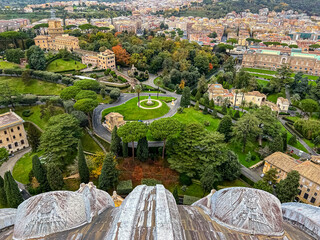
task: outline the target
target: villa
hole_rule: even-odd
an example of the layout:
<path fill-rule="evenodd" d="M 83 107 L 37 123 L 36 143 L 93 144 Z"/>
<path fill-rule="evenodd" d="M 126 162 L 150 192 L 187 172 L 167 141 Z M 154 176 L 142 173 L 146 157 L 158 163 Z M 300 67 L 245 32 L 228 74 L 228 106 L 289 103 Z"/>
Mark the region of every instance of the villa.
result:
<path fill-rule="evenodd" d="M 106 129 L 107 128 L 111 133 L 115 126 L 119 127 L 125 124 L 124 117 L 120 113 L 112 112 L 105 116 L 105 120 L 103 124 L 103 125 Z"/>

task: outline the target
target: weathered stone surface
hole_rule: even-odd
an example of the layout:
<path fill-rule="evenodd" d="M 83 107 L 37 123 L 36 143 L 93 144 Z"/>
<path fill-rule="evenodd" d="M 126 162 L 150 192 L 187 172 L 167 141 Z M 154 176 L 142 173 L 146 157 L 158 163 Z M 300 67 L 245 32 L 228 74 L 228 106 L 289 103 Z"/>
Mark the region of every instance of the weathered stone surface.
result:
<path fill-rule="evenodd" d="M 283 229 L 283 222 L 280 201 L 272 195 L 266 192 L 260 190 L 248 188 L 227 188 L 214 193 L 211 197 L 211 204 L 208 204 L 208 199 L 204 199 L 197 202 L 192 206 L 201 206 L 207 214 L 209 214 L 212 219 L 221 225 L 233 230 L 240 232 L 252 234 L 257 234 L 273 236 L 282 236 L 284 232 Z M 210 208 L 206 207 L 210 205 Z M 202 203 L 206 205 L 201 205 Z"/>
<path fill-rule="evenodd" d="M 308 233 L 317 239 L 320 239 L 320 208 L 311 205 L 299 203 L 286 203 L 282 204 L 282 210 L 284 219 L 288 221 L 294 225 L 299 227 L 302 230 Z"/>
<path fill-rule="evenodd" d="M 14 239 L 28 239 L 44 237 L 53 233 L 61 232 L 76 228 L 83 225 L 91 222 L 93 218 L 105 210 L 109 207 L 114 207 L 112 199 L 108 193 L 97 189 L 92 183 L 86 184 L 81 184 L 80 188 L 77 192 L 63 191 L 59 191 L 44 193 L 33 197 L 25 201 L 18 207 L 17 216 L 14 229 Z"/>
<path fill-rule="evenodd" d="M 9 208 L 5 209 L 0 209 L 0 230 L 8 227 L 14 225 L 17 209 Z"/>
<path fill-rule="evenodd" d="M 115 207 L 114 202 L 110 195 L 106 192 L 96 188 L 96 186 L 91 182 L 87 184 L 81 183 L 80 188 L 77 192 L 83 195 L 86 205 L 86 212 L 88 213 L 87 218 L 87 222 L 91 222 L 92 218 L 98 215 L 109 207 Z"/>

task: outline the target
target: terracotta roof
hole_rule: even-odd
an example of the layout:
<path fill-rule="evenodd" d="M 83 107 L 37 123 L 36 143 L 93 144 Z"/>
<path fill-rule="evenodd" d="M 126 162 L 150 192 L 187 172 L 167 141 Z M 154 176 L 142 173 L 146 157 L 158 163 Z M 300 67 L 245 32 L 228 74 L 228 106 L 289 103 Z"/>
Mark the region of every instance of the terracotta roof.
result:
<path fill-rule="evenodd" d="M 265 161 L 282 170 L 286 172 L 290 172 L 293 168 L 299 164 L 299 162 L 297 162 L 297 160 L 281 152 L 276 152 L 265 158 Z"/>
<path fill-rule="evenodd" d="M 265 97 L 266 99 L 266 95 L 261 93 L 258 91 L 251 91 L 253 92 L 249 92 L 245 95 L 250 95 L 260 97 Z"/>
<path fill-rule="evenodd" d="M 320 163 L 320 156 L 312 155 L 311 157 L 311 161 L 316 163 Z"/>
<path fill-rule="evenodd" d="M 310 161 L 306 161 L 294 167 L 292 170 L 295 170 L 299 172 L 301 176 L 306 178 L 310 180 L 315 183 L 320 184 L 320 166 Z"/>
<path fill-rule="evenodd" d="M 288 99 L 282 98 L 284 97 L 280 97 L 276 100 L 279 101 L 281 101 L 283 105 L 284 104 L 289 105 L 289 103 Z"/>

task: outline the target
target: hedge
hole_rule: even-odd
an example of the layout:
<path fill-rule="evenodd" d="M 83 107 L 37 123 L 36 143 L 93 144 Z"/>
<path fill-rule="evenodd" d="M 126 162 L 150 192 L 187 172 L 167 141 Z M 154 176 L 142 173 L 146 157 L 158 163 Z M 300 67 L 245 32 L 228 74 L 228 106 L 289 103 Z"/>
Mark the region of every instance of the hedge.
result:
<path fill-rule="evenodd" d="M 117 187 L 117 193 L 120 195 L 124 195 L 129 194 L 132 190 L 133 189 L 132 182 L 131 180 L 126 180 L 128 181 L 120 181 Z"/>
<path fill-rule="evenodd" d="M 119 80 L 124 83 L 128 82 L 127 81 L 124 77 L 120 76 L 117 76 L 118 80 Z"/>
<path fill-rule="evenodd" d="M 151 178 L 145 178 L 147 179 L 142 179 L 141 184 L 143 184 L 149 186 L 156 186 L 158 184 L 162 184 L 162 182 L 158 180 Z"/>
<path fill-rule="evenodd" d="M 183 200 L 183 205 L 191 205 L 195 202 L 199 200 L 200 200 L 200 198 L 192 196 L 186 195 L 184 195 Z"/>
<path fill-rule="evenodd" d="M 295 134 L 299 137 L 302 138 L 304 138 L 304 136 L 299 132 L 290 124 L 287 122 L 286 121 L 285 126 L 288 128 Z"/>

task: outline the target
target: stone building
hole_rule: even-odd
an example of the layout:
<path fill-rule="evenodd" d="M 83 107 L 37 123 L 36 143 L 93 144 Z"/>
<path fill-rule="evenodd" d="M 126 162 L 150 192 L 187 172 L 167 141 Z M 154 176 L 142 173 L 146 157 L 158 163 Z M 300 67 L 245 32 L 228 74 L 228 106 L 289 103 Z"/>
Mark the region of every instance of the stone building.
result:
<path fill-rule="evenodd" d="M 280 97 L 277 99 L 277 103 L 276 103 L 278 107 L 281 112 L 288 112 L 290 104 L 289 100 L 282 97 Z"/>
<path fill-rule="evenodd" d="M 277 169 L 277 180 L 278 182 L 283 179 L 285 179 L 287 175 L 290 171 L 295 170 L 300 173 L 300 180 L 299 193 L 297 197 L 299 201 L 317 206 L 320 206 L 320 165 L 308 160 L 303 162 L 295 159 L 285 154 L 280 152 L 276 152 L 265 158 L 265 162 L 263 170 L 264 174 L 272 168 Z"/>
<path fill-rule="evenodd" d="M 87 65 L 91 64 L 93 68 L 94 67 L 97 67 L 103 69 L 116 69 L 116 66 L 115 55 L 112 50 L 107 49 L 106 51 L 98 53 L 98 54 L 94 52 L 90 53 L 87 53 L 82 56 L 82 63 Z"/>
<path fill-rule="evenodd" d="M 15 113 L 11 111 L 0 115 L 0 148 L 4 147 L 8 150 L 10 154 L 22 149 L 26 148 L 29 146 L 26 133 L 23 125 L 24 121 L 24 120 Z"/>
<path fill-rule="evenodd" d="M 115 126 L 119 127 L 125 124 L 125 123 L 123 115 L 120 114 L 115 112 L 112 112 L 105 116 L 105 120 L 103 124 L 104 128 L 105 126 L 111 133 Z"/>
<path fill-rule="evenodd" d="M 77 50 L 75 49 L 80 49 L 78 37 L 70 36 L 68 34 L 64 34 L 64 31 L 61 25 L 61 21 L 60 21 L 52 19 L 48 21 L 48 35 L 39 35 L 34 38 L 35 44 L 36 45 L 40 47 L 41 49 L 54 50 L 66 49 L 70 51 Z"/>
<path fill-rule="evenodd" d="M 126 198 L 119 207 L 115 207 L 113 200 L 108 193 L 98 189 L 91 183 L 81 185 L 79 190 L 75 192 L 65 191 L 52 191 L 34 196 L 20 204 L 17 210 L 13 209 L 0 209 L 0 240 L 22 239 L 71 240 L 101 240 L 105 239 L 120 240 L 150 240 L 154 239 L 163 240 L 231 240 L 235 239 L 284 240 L 305 240 L 320 239 L 320 209 L 306 204 L 292 203 L 280 204 L 279 200 L 272 194 L 257 189 L 240 187 L 223 189 L 216 192 L 212 191 L 209 195 L 201 199 L 190 206 L 182 205 L 177 205 L 173 195 L 161 185 L 151 186 L 141 185 L 136 187 Z"/>
<path fill-rule="evenodd" d="M 251 50 L 245 53 L 243 57 L 242 66 L 246 68 L 265 68 L 275 70 L 282 67 L 283 64 L 287 64 L 293 72 L 299 72 L 299 71 L 314 75 L 320 75 L 320 55 L 313 54 L 309 54 L 297 52 L 291 52 L 291 55 L 281 53 L 280 51 L 266 50 L 259 50 L 255 51 Z"/>

